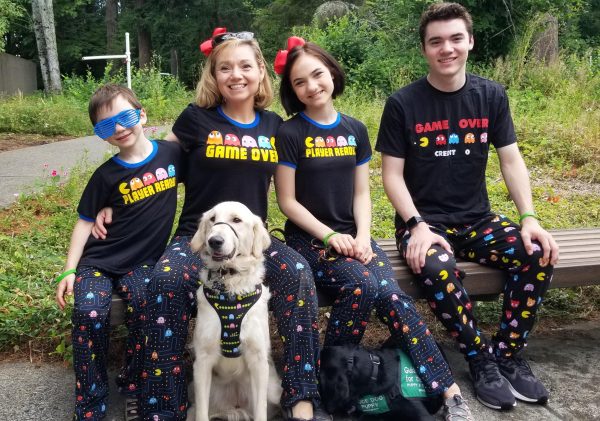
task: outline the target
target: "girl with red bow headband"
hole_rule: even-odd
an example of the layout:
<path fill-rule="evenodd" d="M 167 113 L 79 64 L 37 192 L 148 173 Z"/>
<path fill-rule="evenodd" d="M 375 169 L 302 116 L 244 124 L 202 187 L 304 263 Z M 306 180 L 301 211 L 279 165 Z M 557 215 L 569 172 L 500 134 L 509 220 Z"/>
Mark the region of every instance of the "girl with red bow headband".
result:
<path fill-rule="evenodd" d="M 256 40 L 248 32 L 231 33 L 219 27 L 202 50 L 208 56 L 196 92 L 196 99 L 178 117 L 167 140 L 180 142 L 187 152 L 186 197 L 175 235 L 155 267 L 148 285 L 146 358 L 144 368 L 147 377 L 139 403 L 143 419 L 185 420 L 188 404 L 183 359 L 189 321 L 195 308 L 199 269 L 203 264 L 190 249 L 189 243 L 196 230 L 200 216 L 219 202 L 231 200 L 242 202 L 263 220 L 267 219 L 269 186 L 278 160 L 273 141 L 282 119 L 277 114 L 265 110 L 274 98 L 263 55 Z M 272 296 L 270 305 L 277 321 L 278 331 L 283 340 L 284 358 L 282 407 L 295 416 L 309 419 L 313 418 L 313 404 L 318 403 L 317 374 L 319 359 L 318 309 L 314 284 L 308 261 L 276 238 L 266 252 L 266 277 Z M 161 372 L 160 380 L 151 373 Z"/>
<path fill-rule="evenodd" d="M 275 177 L 278 204 L 288 219 L 285 226 L 286 243 L 305 257 L 311 266 L 317 287 L 336 297 L 325 336 L 325 346 L 360 343 L 373 308 L 387 326 L 394 341 L 407 351 L 428 393 L 450 399 L 461 393 L 446 362 L 410 297 L 401 290 L 395 280 L 392 265 L 384 252 L 370 236 L 371 210 L 368 163 L 372 152 L 366 126 L 359 121 L 335 110 L 333 99 L 343 93 L 345 81 L 343 69 L 330 54 L 317 45 L 297 38 L 288 43 L 288 50 L 277 55 L 275 70 L 282 75 L 280 90 L 281 101 L 287 113 L 294 116 L 281 125 L 277 137 L 279 160 Z M 328 401 L 324 390 L 325 409 L 335 411 L 341 403 Z M 450 411 L 446 409 L 447 419 L 457 419 Z M 470 413 L 461 413 L 462 419 L 469 419 Z"/>

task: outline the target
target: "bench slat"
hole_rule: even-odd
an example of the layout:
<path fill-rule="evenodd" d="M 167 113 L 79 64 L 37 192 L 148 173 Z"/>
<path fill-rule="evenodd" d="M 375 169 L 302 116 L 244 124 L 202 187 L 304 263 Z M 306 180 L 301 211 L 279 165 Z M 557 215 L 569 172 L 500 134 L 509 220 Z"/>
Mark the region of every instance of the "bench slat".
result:
<path fill-rule="evenodd" d="M 600 228 L 584 228 L 580 229 L 554 230 L 550 231 L 559 245 L 560 249 L 560 260 L 554 271 L 554 276 L 549 288 L 576 287 L 594 285 L 600 285 Z M 496 297 L 504 288 L 506 276 L 502 271 L 459 259 L 458 267 L 466 272 L 466 277 L 463 282 L 465 287 L 472 299 L 484 299 Z M 397 250 L 394 239 L 382 239 L 377 242 L 390 259 L 395 275 L 401 288 L 409 295 L 417 299 L 424 297 L 414 277 Z M 113 294 L 111 317 L 111 326 L 123 322 L 124 307 L 123 302 L 117 295 Z M 321 306 L 332 303 L 332 299 L 319 293 L 319 302 Z"/>

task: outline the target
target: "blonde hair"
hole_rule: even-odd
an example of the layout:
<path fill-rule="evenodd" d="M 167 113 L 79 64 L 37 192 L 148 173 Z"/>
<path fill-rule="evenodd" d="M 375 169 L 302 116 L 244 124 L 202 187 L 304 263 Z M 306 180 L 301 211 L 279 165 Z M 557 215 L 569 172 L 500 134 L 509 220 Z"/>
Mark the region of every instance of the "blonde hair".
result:
<path fill-rule="evenodd" d="M 225 50 L 243 45 L 248 45 L 253 49 L 257 63 L 264 68 L 264 77 L 259 83 L 259 87 L 254 99 L 254 107 L 261 110 L 266 108 L 272 103 L 273 97 L 273 91 L 265 60 L 257 41 L 253 39 L 249 40 L 230 39 L 216 46 L 210 54 L 203 68 L 202 74 L 196 88 L 196 104 L 201 107 L 208 108 L 223 104 L 223 97 L 218 88 L 215 76 L 215 69 L 218 56 Z"/>

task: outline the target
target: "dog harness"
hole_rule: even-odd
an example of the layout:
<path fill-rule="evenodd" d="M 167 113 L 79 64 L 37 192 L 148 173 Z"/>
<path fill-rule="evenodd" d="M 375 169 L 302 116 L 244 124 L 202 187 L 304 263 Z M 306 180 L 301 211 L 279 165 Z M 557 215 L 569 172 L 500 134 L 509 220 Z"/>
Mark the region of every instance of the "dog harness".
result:
<path fill-rule="evenodd" d="M 393 400 L 400 396 L 409 399 L 427 399 L 428 396 L 423 385 L 411 360 L 402 350 L 398 348 L 397 353 L 399 358 L 398 371 L 398 379 L 396 383 L 387 393 L 380 395 L 366 395 L 360 398 L 357 404 L 357 408 L 360 412 L 372 415 L 375 415 L 389 412 Z M 369 354 L 372 366 L 369 384 L 376 383 L 381 362 L 379 357 L 373 354 Z M 351 373 L 354 363 L 354 354 L 347 359 L 347 368 Z"/>
<path fill-rule="evenodd" d="M 218 287 L 214 290 L 204 285 L 203 290 L 204 295 L 211 306 L 218 314 L 221 324 L 221 352 L 224 357 L 231 358 L 235 358 L 241 356 L 240 347 L 240 336 L 241 324 L 243 319 L 249 310 L 259 299 L 262 293 L 262 284 L 257 284 L 255 290 L 249 293 L 242 295 L 234 295 L 226 293 L 223 286 L 217 282 L 212 284 Z"/>

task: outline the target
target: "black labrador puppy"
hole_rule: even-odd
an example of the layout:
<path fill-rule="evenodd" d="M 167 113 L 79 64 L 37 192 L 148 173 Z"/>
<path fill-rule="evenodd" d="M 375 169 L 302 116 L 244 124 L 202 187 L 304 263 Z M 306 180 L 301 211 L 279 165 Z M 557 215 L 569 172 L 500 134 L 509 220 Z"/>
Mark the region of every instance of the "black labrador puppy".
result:
<path fill-rule="evenodd" d="M 398 373 L 400 358 L 396 349 L 385 344 L 383 348 L 376 350 L 368 350 L 360 346 L 350 345 L 323 347 L 321 354 L 320 379 L 321 396 L 324 408 L 328 413 L 351 413 L 359 410 L 358 405 L 359 399 L 366 395 L 385 395 L 389 412 L 373 415 L 362 413 L 359 419 L 364 420 L 380 421 L 389 420 L 399 421 L 434 420 L 433 415 L 443 406 L 443 400 L 441 396 L 422 399 L 408 399 L 402 396 L 398 382 L 399 377 Z"/>

